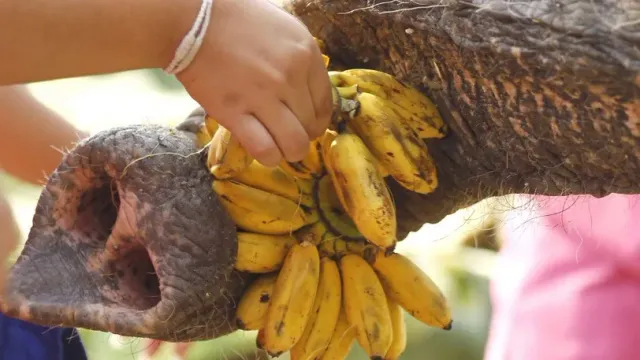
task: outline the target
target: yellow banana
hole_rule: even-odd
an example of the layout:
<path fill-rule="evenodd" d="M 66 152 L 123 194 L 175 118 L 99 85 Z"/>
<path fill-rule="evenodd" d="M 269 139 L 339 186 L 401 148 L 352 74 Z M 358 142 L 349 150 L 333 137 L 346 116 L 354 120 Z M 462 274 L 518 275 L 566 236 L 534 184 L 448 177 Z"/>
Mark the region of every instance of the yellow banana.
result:
<path fill-rule="evenodd" d="M 205 115 L 204 119 L 207 130 L 212 137 L 217 131 L 219 127 L 219 125 L 217 121 L 212 117 L 205 113 Z"/>
<path fill-rule="evenodd" d="M 321 149 L 322 141 L 322 137 L 319 137 L 310 141 L 310 146 L 309 151 L 303 160 L 296 162 L 287 162 L 286 160 L 282 160 L 280 164 L 280 168 L 291 176 L 302 179 L 311 179 L 322 176 L 324 172 L 324 166 L 322 160 Z"/>
<path fill-rule="evenodd" d="M 449 330 L 452 322 L 450 310 L 445 297 L 431 278 L 409 259 L 401 254 L 395 253 L 388 256 L 378 252 L 373 263 L 373 267 L 384 285 L 388 295 L 392 298 L 410 314 L 417 319 L 428 325 Z"/>
<path fill-rule="evenodd" d="M 326 149 L 330 147 L 331 144 L 339 134 L 336 131 L 332 130 L 326 130 L 324 134 L 320 137 L 321 145 L 320 149 L 322 150 L 321 155 L 324 163 L 326 154 Z"/>
<path fill-rule="evenodd" d="M 264 234 L 279 235 L 289 234 L 306 225 L 316 222 L 318 219 L 317 210 L 296 203 L 284 197 L 251 187 L 233 180 L 213 180 L 213 189 L 219 197 L 224 208 L 239 228 L 247 231 Z"/>
<path fill-rule="evenodd" d="M 176 128 L 178 130 L 187 132 L 191 133 L 195 135 L 196 145 L 199 150 L 204 147 L 212 140 L 213 134 L 209 132 L 206 126 L 205 119 L 205 114 L 204 109 L 199 107 L 190 113 L 187 118 L 177 125 Z"/>
<path fill-rule="evenodd" d="M 295 237 L 299 243 L 308 242 L 314 245 L 314 246 L 318 246 L 330 233 L 329 229 L 325 225 L 321 220 L 297 230 L 294 234 Z"/>
<path fill-rule="evenodd" d="M 383 104 L 377 96 L 367 93 L 360 93 L 357 97 L 361 107 L 355 112 L 350 125 L 375 156 L 380 163 L 398 183 L 409 190 L 424 194 L 432 192 L 438 185 L 436 169 L 425 143 L 417 136 L 413 130 L 401 121 L 397 117 L 390 109 Z"/>
<path fill-rule="evenodd" d="M 407 342 L 406 331 L 406 327 L 403 310 L 397 302 L 388 296 L 387 297 L 387 303 L 389 307 L 393 331 L 393 338 L 390 346 L 383 360 L 396 360 L 400 358 L 401 354 L 405 351 Z"/>
<path fill-rule="evenodd" d="M 356 336 L 356 328 L 350 324 L 347 318 L 344 307 L 341 307 L 339 317 L 336 326 L 328 346 L 321 359 L 322 360 L 339 360 L 346 359 L 350 352 Z"/>
<path fill-rule="evenodd" d="M 356 254 L 348 254 L 340 259 L 339 264 L 343 282 L 343 302 L 349 323 L 356 327 L 356 337 L 359 343 L 371 359 L 383 359 L 391 345 L 393 334 L 392 322 L 384 290 L 375 272 L 365 260 Z"/>
<path fill-rule="evenodd" d="M 324 54 L 326 50 L 326 46 L 323 40 L 319 39 L 315 37 L 313 37 L 321 52 L 322 53 Z"/>
<path fill-rule="evenodd" d="M 344 209 L 337 194 L 330 176 L 326 175 L 315 181 L 313 193 L 319 216 L 331 231 L 343 237 L 351 239 L 364 239 L 363 235 L 358 230 L 356 226 Z"/>
<path fill-rule="evenodd" d="M 297 203 L 305 205 L 310 207 L 314 205 L 313 194 L 313 181 L 295 178 L 277 167 L 272 168 L 264 166 L 255 159 L 246 169 L 235 176 L 234 180 L 258 189 L 271 193 L 282 196 Z"/>
<path fill-rule="evenodd" d="M 322 59 L 323 57 L 324 64 L 326 68 L 329 66 L 330 62 L 330 58 L 327 56 L 323 54 L 322 55 Z"/>
<path fill-rule="evenodd" d="M 384 167 L 378 159 L 374 157 L 373 155 L 372 160 L 375 164 L 377 169 L 380 176 L 384 178 L 390 175 L 386 168 Z M 346 131 L 352 133 L 356 133 L 355 129 L 353 128 L 352 124 L 347 124 L 346 127 Z"/>
<path fill-rule="evenodd" d="M 333 241 L 333 252 L 334 252 L 333 256 L 339 259 L 340 258 L 350 253 L 347 241 L 339 238 Z"/>
<path fill-rule="evenodd" d="M 342 87 L 338 87 L 336 88 L 341 98 L 345 99 L 349 99 L 351 100 L 355 99 L 359 91 L 358 85 L 357 84 L 353 84 L 353 85 Z"/>
<path fill-rule="evenodd" d="M 329 231 L 322 237 L 320 244 L 317 245 L 319 252 L 321 257 L 326 257 L 337 258 L 339 257 L 335 250 L 336 248 L 335 242 L 340 238 L 336 235 Z"/>
<path fill-rule="evenodd" d="M 301 244 L 296 244 L 291 248 L 279 273 L 274 288 L 269 308 L 267 312 L 265 326 L 260 330 L 263 334 L 258 336 L 258 346 L 272 356 L 278 356 L 282 353 L 291 349 L 301 338 L 311 313 L 312 308 L 317 292 L 320 274 L 320 259 L 316 247 L 306 242 Z"/>
<path fill-rule="evenodd" d="M 397 240 L 396 230 L 397 226 L 395 208 L 391 195 L 383 178 L 377 170 L 376 162 L 372 154 L 357 134 L 343 133 L 338 135 L 324 151 L 325 163 L 337 194 L 343 207 L 353 220 L 358 230 L 372 243 L 386 250 L 394 247 Z"/>
<path fill-rule="evenodd" d="M 219 125 L 213 137 L 209 151 L 207 161 L 207 165 L 216 179 L 227 179 L 235 176 L 247 168 L 254 159 L 242 146 L 235 136 L 233 136 L 229 130 Z"/>
<path fill-rule="evenodd" d="M 291 235 L 275 235 L 261 234 L 249 232 L 237 232 L 238 246 L 237 257 L 235 263 L 236 270 L 254 273 L 268 273 L 280 269 L 289 250 L 297 242 L 295 237 Z"/>
<path fill-rule="evenodd" d="M 326 50 L 325 43 L 321 40 L 314 37 L 315 40 L 322 54 L 322 58 L 323 58 L 326 69 L 328 67 L 330 62 L 330 58 L 324 54 L 325 50 Z"/>
<path fill-rule="evenodd" d="M 329 72 L 330 78 L 333 85 L 339 87 L 343 87 L 357 84 L 361 91 L 373 94 L 383 99 L 387 99 L 389 103 L 405 110 L 408 116 L 403 116 L 403 120 L 416 131 L 421 138 L 443 138 L 447 132 L 447 127 L 439 113 L 435 104 L 427 97 L 414 88 L 404 84 L 391 75 L 380 71 L 369 69 L 349 69 L 341 72 Z"/>
<path fill-rule="evenodd" d="M 339 258 L 348 254 L 355 254 L 361 257 L 367 261 L 373 261 L 378 251 L 378 248 L 364 241 L 359 241 L 339 239 L 335 239 L 333 246 L 334 246 L 334 252 L 333 256 Z"/>
<path fill-rule="evenodd" d="M 358 101 L 355 100 L 355 98 L 351 99 L 347 96 L 353 95 L 353 96 L 357 95 L 357 88 L 353 89 L 349 89 L 348 87 L 342 88 L 338 88 L 332 85 L 332 100 L 333 108 L 332 117 L 328 129 L 331 131 L 335 131 L 343 129 L 348 119 L 348 115 L 358 109 L 360 105 Z"/>
<path fill-rule="evenodd" d="M 238 304 L 236 312 L 236 324 L 240 330 L 257 330 L 263 327 L 273 290 L 277 277 L 277 273 L 261 275 L 251 283 L 242 296 Z"/>
<path fill-rule="evenodd" d="M 328 258 L 322 258 L 320 264 L 320 278 L 317 292 L 312 310 L 303 335 L 290 351 L 291 360 L 313 360 L 320 359 L 329 344 L 337 324 L 342 304 L 342 293 L 340 273 L 337 265 L 335 261 Z"/>

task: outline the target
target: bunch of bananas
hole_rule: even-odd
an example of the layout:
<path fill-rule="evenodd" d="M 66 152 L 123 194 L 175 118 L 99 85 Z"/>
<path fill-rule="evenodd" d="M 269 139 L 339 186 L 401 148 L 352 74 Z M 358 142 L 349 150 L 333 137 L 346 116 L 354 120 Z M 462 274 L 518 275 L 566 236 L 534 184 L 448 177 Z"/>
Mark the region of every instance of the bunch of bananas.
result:
<path fill-rule="evenodd" d="M 397 242 L 395 205 L 384 178 L 389 176 L 411 191 L 428 194 L 438 186 L 436 170 L 423 139 L 445 137 L 446 128 L 433 103 L 416 90 L 401 83 L 389 74 L 369 69 L 351 69 L 340 72 L 328 71 L 334 90 L 335 117 L 325 135 L 311 141 L 309 155 L 296 164 L 283 161 L 278 167 L 268 168 L 253 159 L 229 131 L 207 115 L 194 131 L 200 147 L 208 147 L 207 165 L 214 177 L 213 188 L 238 228 L 238 252 L 235 266 L 236 270 L 260 274 L 247 289 L 237 307 L 236 322 L 241 330 L 258 330 L 257 345 L 274 357 L 289 350 L 292 359 L 344 359 L 356 340 L 372 359 L 398 359 L 407 344 L 402 309 L 426 324 L 448 330 L 452 322 L 446 299 L 433 281 L 406 257 L 393 251 Z"/>

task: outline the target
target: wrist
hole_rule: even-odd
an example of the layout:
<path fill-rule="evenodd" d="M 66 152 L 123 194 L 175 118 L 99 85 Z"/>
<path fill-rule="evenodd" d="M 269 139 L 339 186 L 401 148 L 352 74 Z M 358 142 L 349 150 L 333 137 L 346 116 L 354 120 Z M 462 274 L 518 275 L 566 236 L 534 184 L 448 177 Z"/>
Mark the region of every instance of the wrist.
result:
<path fill-rule="evenodd" d="M 149 67 L 164 69 L 170 64 L 175 55 L 177 49 L 185 35 L 187 34 L 195 21 L 202 2 L 202 0 L 153 0 L 154 8 L 152 11 L 153 17 L 151 20 L 153 24 L 147 27 L 148 33 L 154 44 L 154 48 L 149 54 Z"/>

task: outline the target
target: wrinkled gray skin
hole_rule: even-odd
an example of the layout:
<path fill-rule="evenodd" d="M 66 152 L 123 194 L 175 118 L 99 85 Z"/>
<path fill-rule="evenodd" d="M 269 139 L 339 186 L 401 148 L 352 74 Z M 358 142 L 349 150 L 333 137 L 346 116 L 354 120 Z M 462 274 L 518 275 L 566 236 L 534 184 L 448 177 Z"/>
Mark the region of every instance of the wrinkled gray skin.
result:
<path fill-rule="evenodd" d="M 226 214 L 211 189 L 212 178 L 203 163 L 206 153 L 198 152 L 189 133 L 157 126 L 130 126 L 102 132 L 78 144 L 51 176 L 40 198 L 27 243 L 9 277 L 3 309 L 7 314 L 47 325 L 70 325 L 133 336 L 151 337 L 165 340 L 206 339 L 230 332 L 234 329 L 230 322 L 235 304 L 247 279 L 232 270 L 237 249 L 234 224 Z"/>
<path fill-rule="evenodd" d="M 302 19 L 325 44 L 335 66 L 376 68 L 419 88 L 435 100 L 452 133 L 446 139 L 427 142 L 439 170 L 440 187 L 431 195 L 409 193 L 391 182 L 398 210 L 399 230 L 402 235 L 484 198 L 508 193 L 579 194 L 640 193 L 640 5 L 632 1 L 456 1 L 422 0 L 390 3 L 366 10 L 343 13 L 372 6 L 374 2 L 359 0 L 292 1 L 287 8 Z M 192 122 L 174 130 L 147 125 L 108 130 L 81 143 L 64 160 L 43 191 L 26 248 L 11 273 L 3 307 L 10 315 L 47 325 L 78 326 L 117 333 L 177 341 L 212 338 L 231 332 L 233 307 L 248 279 L 231 270 L 236 249 L 234 228 L 210 188 L 211 178 L 186 131 L 194 127 Z M 136 158 L 168 152 L 173 153 L 144 158 L 124 168 Z"/>
<path fill-rule="evenodd" d="M 439 188 L 428 196 L 412 193 L 392 184 L 403 233 L 417 229 L 426 222 L 437 222 L 444 216 L 483 198 L 510 193 L 544 194 L 548 195 L 630 193 L 640 193 L 640 2 L 619 0 L 522 1 L 478 0 L 415 0 L 409 1 L 317 0 L 313 1 L 292 1 L 286 8 L 304 22 L 315 36 L 325 40 L 326 50 L 335 66 L 351 68 L 366 67 L 384 71 L 422 90 L 436 102 L 452 133 L 447 139 L 427 142 L 439 170 Z"/>

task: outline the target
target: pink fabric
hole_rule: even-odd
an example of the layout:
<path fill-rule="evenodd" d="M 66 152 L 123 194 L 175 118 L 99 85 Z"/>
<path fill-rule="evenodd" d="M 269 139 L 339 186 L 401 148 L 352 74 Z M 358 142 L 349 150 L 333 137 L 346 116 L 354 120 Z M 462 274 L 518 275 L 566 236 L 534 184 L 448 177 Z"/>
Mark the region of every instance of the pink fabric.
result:
<path fill-rule="evenodd" d="M 640 360 L 640 196 L 611 195 L 600 199 L 588 196 L 564 197 L 535 197 L 539 213 L 524 212 L 518 217 L 508 220 L 505 230 L 508 241 L 499 258 L 499 263 L 492 281 L 493 316 L 485 360 Z"/>

